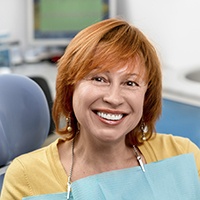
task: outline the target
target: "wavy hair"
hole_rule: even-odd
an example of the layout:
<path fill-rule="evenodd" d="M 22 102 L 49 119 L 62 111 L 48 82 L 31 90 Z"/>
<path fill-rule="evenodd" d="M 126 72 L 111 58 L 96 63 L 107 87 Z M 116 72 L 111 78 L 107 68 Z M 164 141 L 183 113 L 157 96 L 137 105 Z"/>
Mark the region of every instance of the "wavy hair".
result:
<path fill-rule="evenodd" d="M 143 122 L 147 125 L 148 131 L 146 135 L 147 139 L 150 139 L 155 131 L 155 124 L 161 113 L 162 91 L 162 80 L 160 63 L 155 49 L 153 46 L 141 31 L 127 22 L 121 19 L 108 19 L 92 25 L 79 32 L 73 39 L 67 47 L 63 55 L 58 63 L 58 72 L 56 82 L 56 95 L 52 113 L 57 133 L 65 137 L 70 140 L 75 137 L 78 128 L 76 116 L 74 114 L 72 104 L 73 93 L 76 83 L 82 79 L 93 70 L 106 71 L 113 68 L 119 68 L 124 66 L 124 64 L 128 64 L 129 68 L 133 68 L 136 56 L 138 57 L 145 67 L 147 76 L 146 76 L 148 87 L 145 96 L 143 110 L 143 116 L 138 124 L 126 137 L 126 145 L 139 145 L 143 143 L 141 139 L 141 127 Z M 61 118 L 69 116 L 70 113 L 72 123 L 73 131 L 68 133 L 66 126 L 60 127 Z M 104 66 L 102 67 L 97 69 L 97 66 Z"/>

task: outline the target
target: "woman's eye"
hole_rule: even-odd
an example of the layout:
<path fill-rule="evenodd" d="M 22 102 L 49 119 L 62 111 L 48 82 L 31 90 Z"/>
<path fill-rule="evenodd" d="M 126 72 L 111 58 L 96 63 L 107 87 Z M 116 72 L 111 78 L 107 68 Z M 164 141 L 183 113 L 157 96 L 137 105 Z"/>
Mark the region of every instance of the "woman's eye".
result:
<path fill-rule="evenodd" d="M 138 87 L 139 87 L 139 84 L 134 81 L 127 81 L 126 84 L 127 86 Z"/>
<path fill-rule="evenodd" d="M 106 82 L 106 79 L 102 77 L 93 77 L 92 80 L 99 82 Z"/>

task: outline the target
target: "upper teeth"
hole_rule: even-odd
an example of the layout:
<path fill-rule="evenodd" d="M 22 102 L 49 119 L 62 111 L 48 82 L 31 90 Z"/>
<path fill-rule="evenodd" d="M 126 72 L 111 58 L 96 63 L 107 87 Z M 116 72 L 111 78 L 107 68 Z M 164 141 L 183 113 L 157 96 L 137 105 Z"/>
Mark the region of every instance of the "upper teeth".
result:
<path fill-rule="evenodd" d="M 103 118 L 110 120 L 119 120 L 124 116 L 121 114 L 114 114 L 99 112 L 97 112 L 98 115 Z"/>

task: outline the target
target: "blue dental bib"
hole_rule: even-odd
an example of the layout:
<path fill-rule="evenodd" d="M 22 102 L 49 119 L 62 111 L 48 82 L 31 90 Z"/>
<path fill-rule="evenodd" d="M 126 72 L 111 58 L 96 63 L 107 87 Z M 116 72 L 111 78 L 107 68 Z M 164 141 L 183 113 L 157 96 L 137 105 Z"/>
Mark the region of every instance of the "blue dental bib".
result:
<path fill-rule="evenodd" d="M 200 199 L 200 182 L 193 154 L 185 154 L 181 155 L 144 165 L 145 169 L 144 173 L 139 166 L 120 170 L 116 170 L 95 175 L 90 176 L 76 181 L 72 183 L 72 190 L 70 196 L 70 200 L 140 200 L 167 200 L 171 199 L 176 200 L 196 200 Z M 67 200 L 67 192 L 63 193 L 51 194 L 35 196 L 23 198 L 23 200 L 38 200 L 36 199 L 45 200 Z"/>

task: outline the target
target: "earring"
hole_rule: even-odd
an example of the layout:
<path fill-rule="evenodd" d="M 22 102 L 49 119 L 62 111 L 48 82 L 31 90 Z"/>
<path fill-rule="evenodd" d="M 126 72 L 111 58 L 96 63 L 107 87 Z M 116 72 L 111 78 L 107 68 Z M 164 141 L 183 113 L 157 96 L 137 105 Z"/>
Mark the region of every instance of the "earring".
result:
<path fill-rule="evenodd" d="M 144 141 L 146 141 L 147 137 L 146 139 L 146 133 L 148 132 L 148 128 L 147 125 L 146 126 L 144 122 L 143 122 L 140 128 L 141 128 L 142 134 L 141 140 L 142 139 Z"/>
<path fill-rule="evenodd" d="M 77 122 L 77 127 L 78 133 L 80 130 L 80 124 L 81 123 Z"/>
<path fill-rule="evenodd" d="M 71 118 L 69 114 L 69 117 L 66 118 L 67 128 L 67 130 L 69 133 L 72 132 L 73 128 L 72 130 L 71 122 Z"/>

